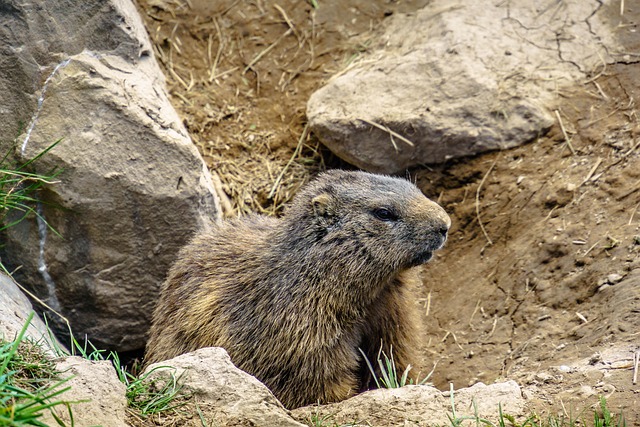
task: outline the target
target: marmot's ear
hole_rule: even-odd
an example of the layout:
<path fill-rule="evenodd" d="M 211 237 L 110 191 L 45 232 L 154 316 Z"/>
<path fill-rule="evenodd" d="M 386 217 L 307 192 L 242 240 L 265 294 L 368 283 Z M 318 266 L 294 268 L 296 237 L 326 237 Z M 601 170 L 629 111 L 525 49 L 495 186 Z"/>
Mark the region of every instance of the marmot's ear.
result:
<path fill-rule="evenodd" d="M 336 212 L 335 200 L 330 194 L 326 193 L 322 193 L 311 200 L 313 211 L 316 217 L 328 219 L 335 216 Z"/>

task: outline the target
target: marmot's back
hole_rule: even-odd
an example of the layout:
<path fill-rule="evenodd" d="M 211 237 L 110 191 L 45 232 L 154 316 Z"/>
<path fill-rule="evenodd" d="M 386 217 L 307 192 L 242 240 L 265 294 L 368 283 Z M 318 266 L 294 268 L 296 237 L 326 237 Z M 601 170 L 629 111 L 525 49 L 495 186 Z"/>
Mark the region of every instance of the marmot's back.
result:
<path fill-rule="evenodd" d="M 154 316 L 147 349 L 146 364 L 163 360 L 206 346 L 220 346 L 227 350 L 235 364 L 263 381 L 287 407 L 341 400 L 368 386 L 370 379 L 358 348 L 374 361 L 381 347 L 388 355 L 392 347 L 398 369 L 404 369 L 411 359 L 413 314 L 411 302 L 406 301 L 406 283 L 417 275 L 414 268 L 426 262 L 444 243 L 451 220 L 441 208 L 428 199 L 411 183 L 401 179 L 358 172 L 333 171 L 323 174 L 304 188 L 281 219 L 254 216 L 226 222 L 211 232 L 199 235 L 181 251 L 164 284 Z"/>

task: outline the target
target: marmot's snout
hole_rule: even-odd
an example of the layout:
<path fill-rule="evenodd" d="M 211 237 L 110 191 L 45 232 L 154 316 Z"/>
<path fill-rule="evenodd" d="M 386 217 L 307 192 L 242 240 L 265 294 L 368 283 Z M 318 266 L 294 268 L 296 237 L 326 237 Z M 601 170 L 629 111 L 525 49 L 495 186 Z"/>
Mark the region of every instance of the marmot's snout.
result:
<path fill-rule="evenodd" d="M 417 266 L 428 262 L 432 257 L 434 252 L 442 248 L 446 242 L 451 224 L 450 218 L 441 206 L 426 198 L 426 203 L 422 200 L 420 212 L 421 210 L 423 217 L 421 222 L 422 226 L 422 231 L 416 233 L 418 247 L 409 262 L 409 267 Z"/>
<path fill-rule="evenodd" d="M 448 235 L 448 227 L 439 227 L 432 233 L 433 237 L 432 239 L 434 244 L 433 251 L 441 249 L 444 245 L 447 239 Z"/>
<path fill-rule="evenodd" d="M 442 212 L 442 217 L 437 220 L 441 223 L 434 226 L 433 235 L 434 233 L 437 238 L 438 245 L 433 249 L 435 250 L 441 249 L 444 245 L 447 239 L 449 230 L 451 225 L 451 221 L 450 218 L 442 208 L 440 208 Z"/>
<path fill-rule="evenodd" d="M 425 223 L 427 224 L 427 229 L 428 241 L 427 245 L 429 250 L 434 251 L 442 248 L 447 239 L 448 234 L 451 224 L 451 219 L 444 209 L 439 205 L 431 200 L 427 199 L 422 209 Z"/>

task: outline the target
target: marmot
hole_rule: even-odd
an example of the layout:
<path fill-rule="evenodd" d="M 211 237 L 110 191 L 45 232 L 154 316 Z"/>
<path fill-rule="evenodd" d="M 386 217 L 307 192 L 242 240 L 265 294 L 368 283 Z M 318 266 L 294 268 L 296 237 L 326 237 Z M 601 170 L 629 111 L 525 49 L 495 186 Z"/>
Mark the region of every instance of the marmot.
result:
<path fill-rule="evenodd" d="M 403 179 L 360 172 L 334 170 L 322 174 L 302 189 L 280 219 L 255 215 L 224 222 L 212 231 L 198 235 L 181 251 L 164 284 L 153 317 L 144 364 L 168 359 L 203 347 L 218 346 L 226 349 L 235 365 L 260 379 L 286 407 L 293 408 L 314 403 L 339 401 L 369 387 L 370 375 L 359 349 L 363 351 L 375 367 L 380 348 L 389 356 L 391 348 L 397 368 L 401 373 L 410 362 L 415 338 L 412 327 L 415 315 L 406 291 L 408 282 L 419 280 L 417 267 L 429 260 L 433 252 L 444 245 L 451 220 L 441 207 L 424 196 L 416 186 Z"/>

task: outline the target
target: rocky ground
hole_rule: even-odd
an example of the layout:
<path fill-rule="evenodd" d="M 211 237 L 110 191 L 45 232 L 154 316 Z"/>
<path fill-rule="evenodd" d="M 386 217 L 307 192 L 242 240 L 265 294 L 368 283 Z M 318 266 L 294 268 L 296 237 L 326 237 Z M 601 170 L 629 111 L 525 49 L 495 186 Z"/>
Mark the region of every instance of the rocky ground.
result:
<path fill-rule="evenodd" d="M 635 99 L 640 95 L 638 55 L 640 40 L 634 32 L 640 9 L 628 5 L 621 15 L 619 3 L 605 5 L 628 54 L 617 63 L 594 70 L 589 80 L 559 92 L 557 120 L 550 133 L 529 144 L 518 148 L 406 171 L 430 197 L 442 204 L 454 219 L 448 245 L 427 268 L 423 289 L 416 290 L 416 303 L 423 307 L 424 333 L 417 342 L 422 354 L 422 373 L 436 365 L 432 379 L 438 388 L 463 387 L 479 381 L 490 383 L 498 379 L 514 379 L 522 386 L 531 409 L 539 413 L 578 412 L 597 403 L 598 395 L 606 396 L 612 410 L 623 410 L 629 422 L 640 422 L 639 386 L 634 381 L 633 358 L 640 348 L 640 128 Z M 219 184 L 218 188 L 228 217 L 254 211 L 277 214 L 300 186 L 317 171 L 329 167 L 349 167 L 328 153 L 305 128 L 305 106 L 310 95 L 336 73 L 349 67 L 376 39 L 386 16 L 418 10 L 428 1 L 320 1 L 316 9 L 311 3 L 285 0 L 279 2 L 139 0 L 138 5 L 167 77 L 173 102 Z"/>

